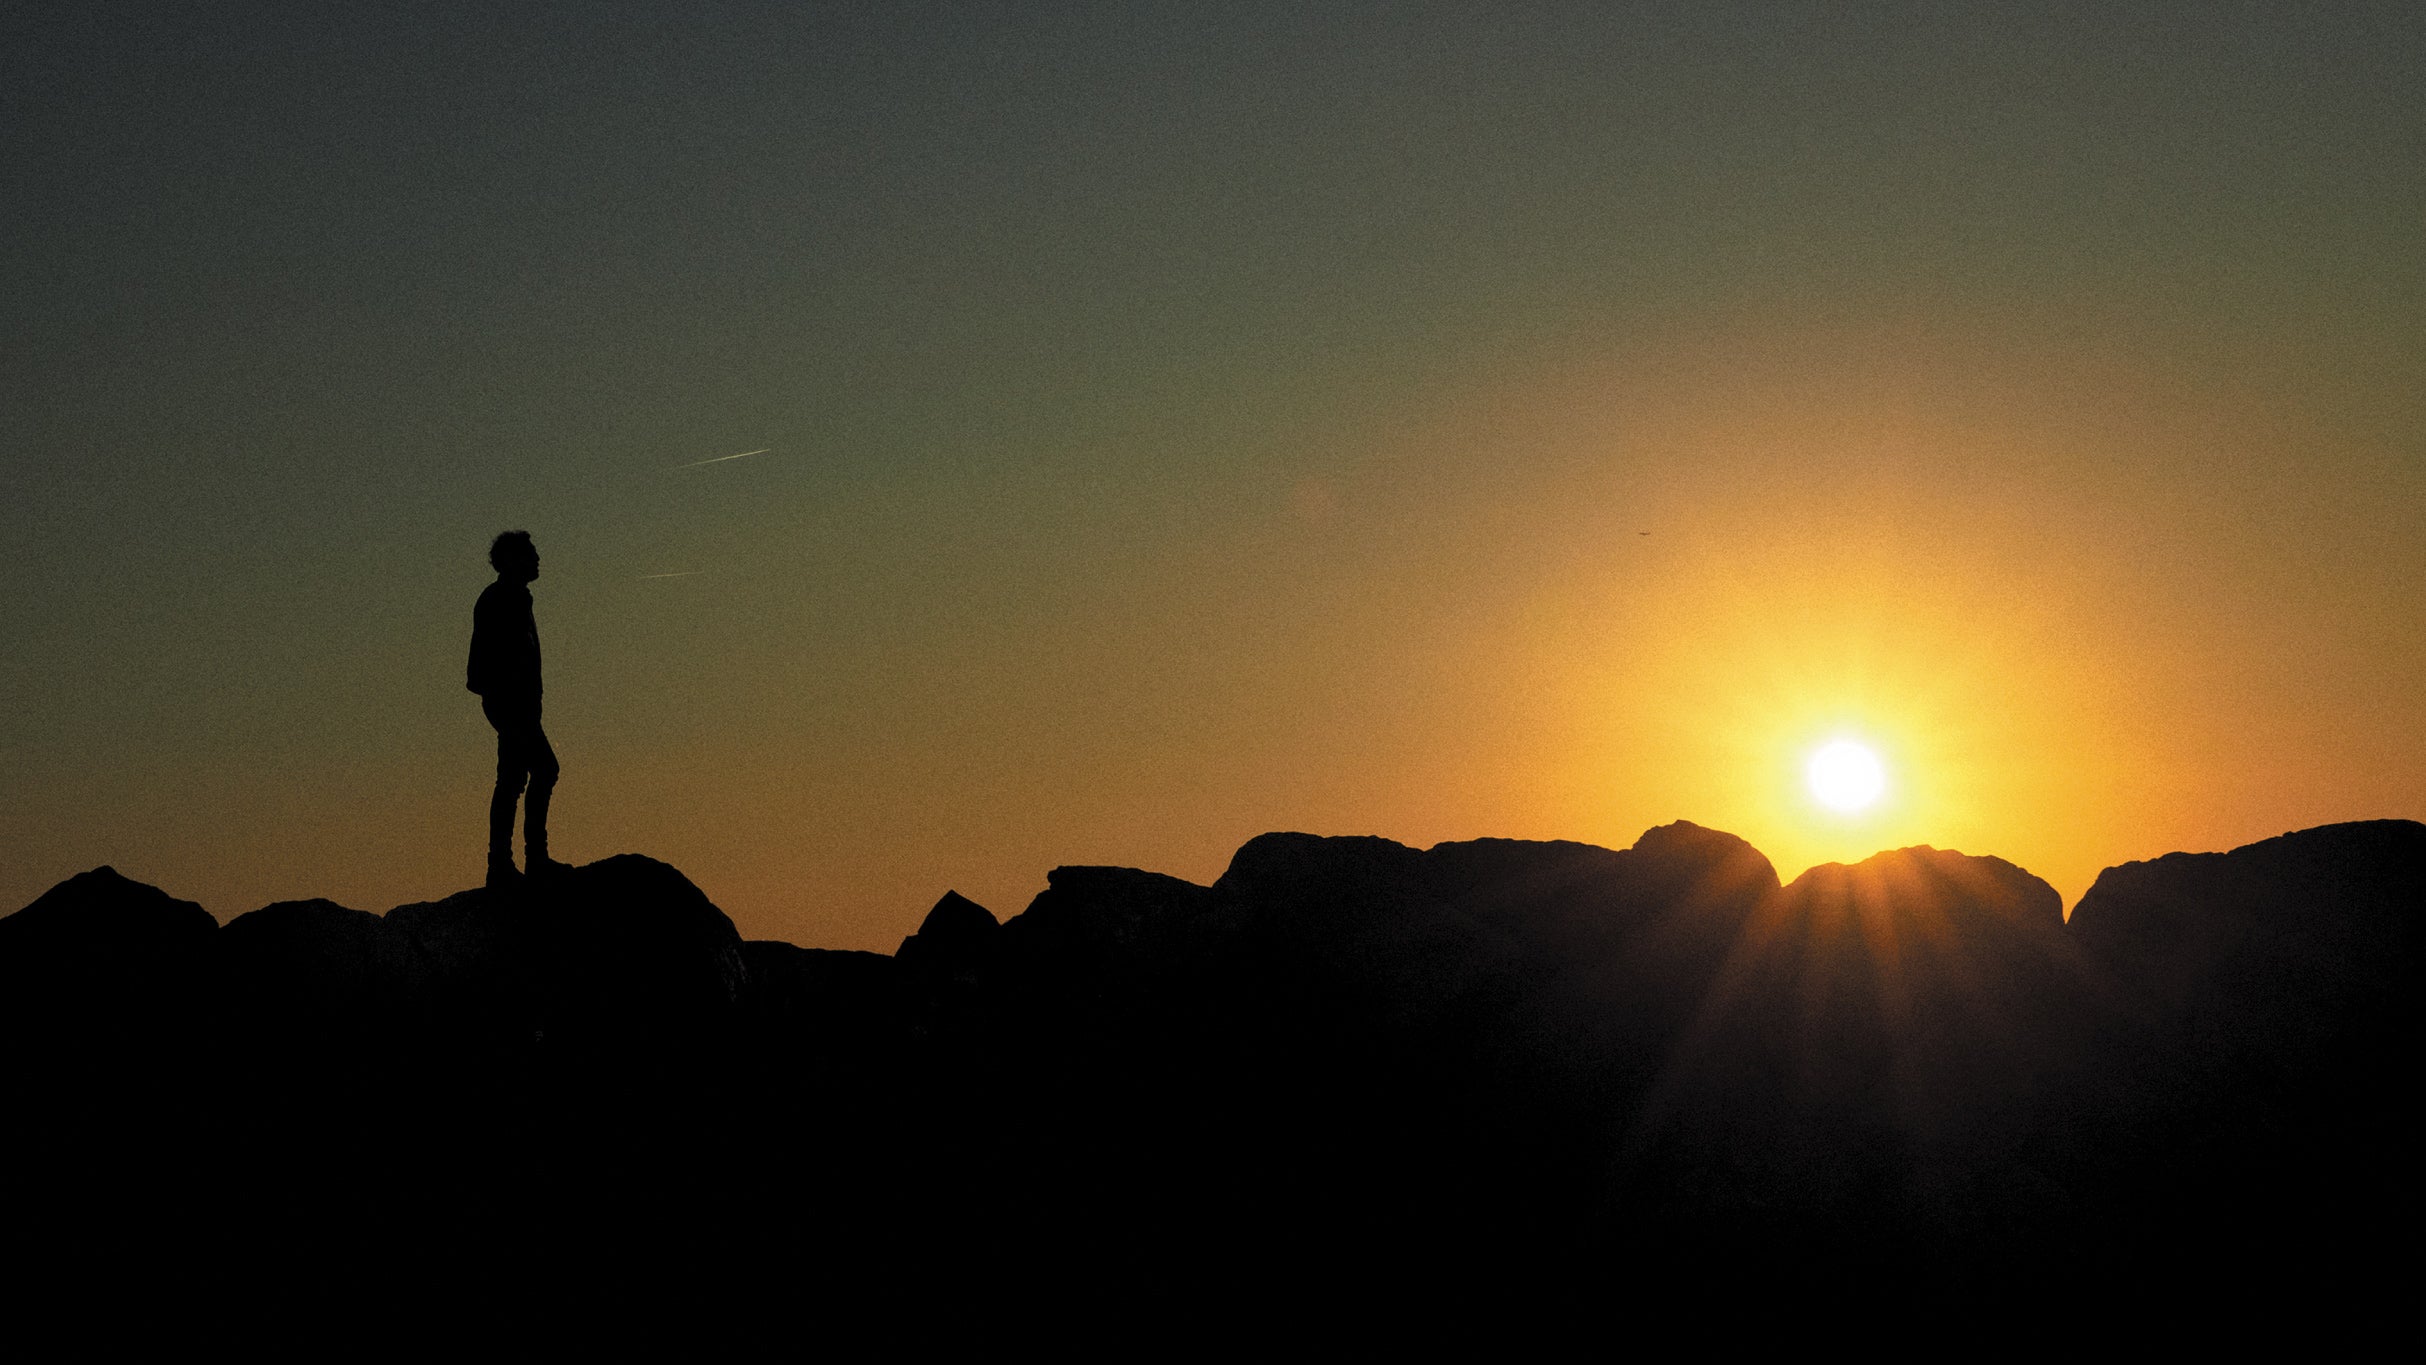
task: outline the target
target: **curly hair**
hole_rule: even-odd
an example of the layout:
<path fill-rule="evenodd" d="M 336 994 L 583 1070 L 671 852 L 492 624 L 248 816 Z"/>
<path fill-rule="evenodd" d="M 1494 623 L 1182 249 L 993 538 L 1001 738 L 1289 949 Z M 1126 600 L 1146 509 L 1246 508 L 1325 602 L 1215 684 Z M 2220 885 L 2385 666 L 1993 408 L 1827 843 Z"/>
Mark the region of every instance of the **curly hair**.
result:
<path fill-rule="evenodd" d="M 536 554 L 529 532 L 522 530 L 507 530 L 496 536 L 492 542 L 489 552 L 489 561 L 493 569 L 502 571 L 506 560 L 526 560 Z"/>

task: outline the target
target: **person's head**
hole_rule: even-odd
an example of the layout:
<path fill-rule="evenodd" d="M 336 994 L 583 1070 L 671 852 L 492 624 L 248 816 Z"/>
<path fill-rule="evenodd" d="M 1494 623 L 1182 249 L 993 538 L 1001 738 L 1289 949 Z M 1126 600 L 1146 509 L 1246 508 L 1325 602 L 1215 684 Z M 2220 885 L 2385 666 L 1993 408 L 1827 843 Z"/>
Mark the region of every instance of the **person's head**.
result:
<path fill-rule="evenodd" d="M 539 557 L 528 531 L 509 530 L 500 534 L 493 540 L 489 554 L 490 562 L 501 578 L 526 582 L 534 580 L 539 573 Z"/>

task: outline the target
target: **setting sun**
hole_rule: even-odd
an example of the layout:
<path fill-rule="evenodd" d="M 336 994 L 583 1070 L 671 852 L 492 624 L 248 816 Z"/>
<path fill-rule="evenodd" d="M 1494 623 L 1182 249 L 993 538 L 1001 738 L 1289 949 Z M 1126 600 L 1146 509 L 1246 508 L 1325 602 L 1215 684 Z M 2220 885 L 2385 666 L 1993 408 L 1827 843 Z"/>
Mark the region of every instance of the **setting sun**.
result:
<path fill-rule="evenodd" d="M 1838 739 L 1823 746 L 1812 755 L 1805 773 L 1811 794 L 1822 804 L 1835 811 L 1850 814 L 1869 808 L 1878 800 L 1885 788 L 1885 772 L 1876 754 L 1866 746 L 1851 740 Z"/>

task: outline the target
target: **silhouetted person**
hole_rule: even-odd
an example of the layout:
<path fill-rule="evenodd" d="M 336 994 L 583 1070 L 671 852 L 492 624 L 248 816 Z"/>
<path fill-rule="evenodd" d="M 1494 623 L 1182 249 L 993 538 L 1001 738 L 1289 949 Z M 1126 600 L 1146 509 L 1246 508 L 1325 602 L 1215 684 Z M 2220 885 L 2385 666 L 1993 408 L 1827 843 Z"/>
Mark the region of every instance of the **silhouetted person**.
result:
<path fill-rule="evenodd" d="M 489 558 L 499 577 L 478 598 L 467 671 L 467 688 L 481 696 L 484 713 L 498 734 L 497 776 L 491 803 L 487 882 L 492 887 L 511 882 L 518 875 L 510 851 L 516 804 L 528 784 L 528 799 L 524 827 L 527 872 L 535 876 L 563 870 L 565 865 L 549 858 L 545 815 L 560 766 L 541 726 L 541 655 L 528 584 L 539 575 L 539 556 L 527 531 L 509 530 L 494 538 Z"/>

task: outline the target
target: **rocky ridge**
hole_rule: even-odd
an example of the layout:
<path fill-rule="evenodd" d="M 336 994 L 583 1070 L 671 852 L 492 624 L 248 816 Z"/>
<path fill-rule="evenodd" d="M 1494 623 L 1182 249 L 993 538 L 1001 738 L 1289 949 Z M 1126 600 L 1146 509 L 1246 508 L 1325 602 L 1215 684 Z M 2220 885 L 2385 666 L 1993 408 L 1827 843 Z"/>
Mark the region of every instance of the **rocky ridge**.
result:
<path fill-rule="evenodd" d="M 2426 826 L 2379 820 L 2108 870 L 2066 921 L 2053 890 L 2010 862 L 1920 847 L 1810 870 L 1789 885 L 1743 840 L 1679 821 L 1623 849 L 1485 839 L 1418 850 L 1376 838 L 1257 837 L 1210 887 L 1128 868 L 1064 867 L 1009 921 L 949 892 L 893 956 L 750 942 L 675 868 L 626 854 L 512 891 L 475 890 L 377 915 L 320 901 L 278 903 L 219 927 L 198 907 L 98 868 L 0 921 L 0 1008 L 21 1098 L 8 1152 L 26 1222 L 73 1247 L 97 1228 L 213 1229 L 210 1256 L 284 1260 L 306 1245 L 368 1258 L 472 1257 L 539 1239 L 550 1267 L 802 1284 L 893 1301 L 935 1255 L 992 1270 L 970 1299 L 1021 1305 L 1074 1280 L 1136 1313 L 1354 1301 L 1411 1313 L 1522 1302 L 1675 1316 L 1744 1297 L 1824 1312 L 1892 1283 L 1915 1312 L 2250 1289 L 2328 1299 L 2369 1292 L 2384 1268 L 2346 1259 L 2285 1266 L 2280 1246 L 2349 1246 L 2398 1230 L 2416 1199 L 2396 1098 L 2415 1066 Z"/>

